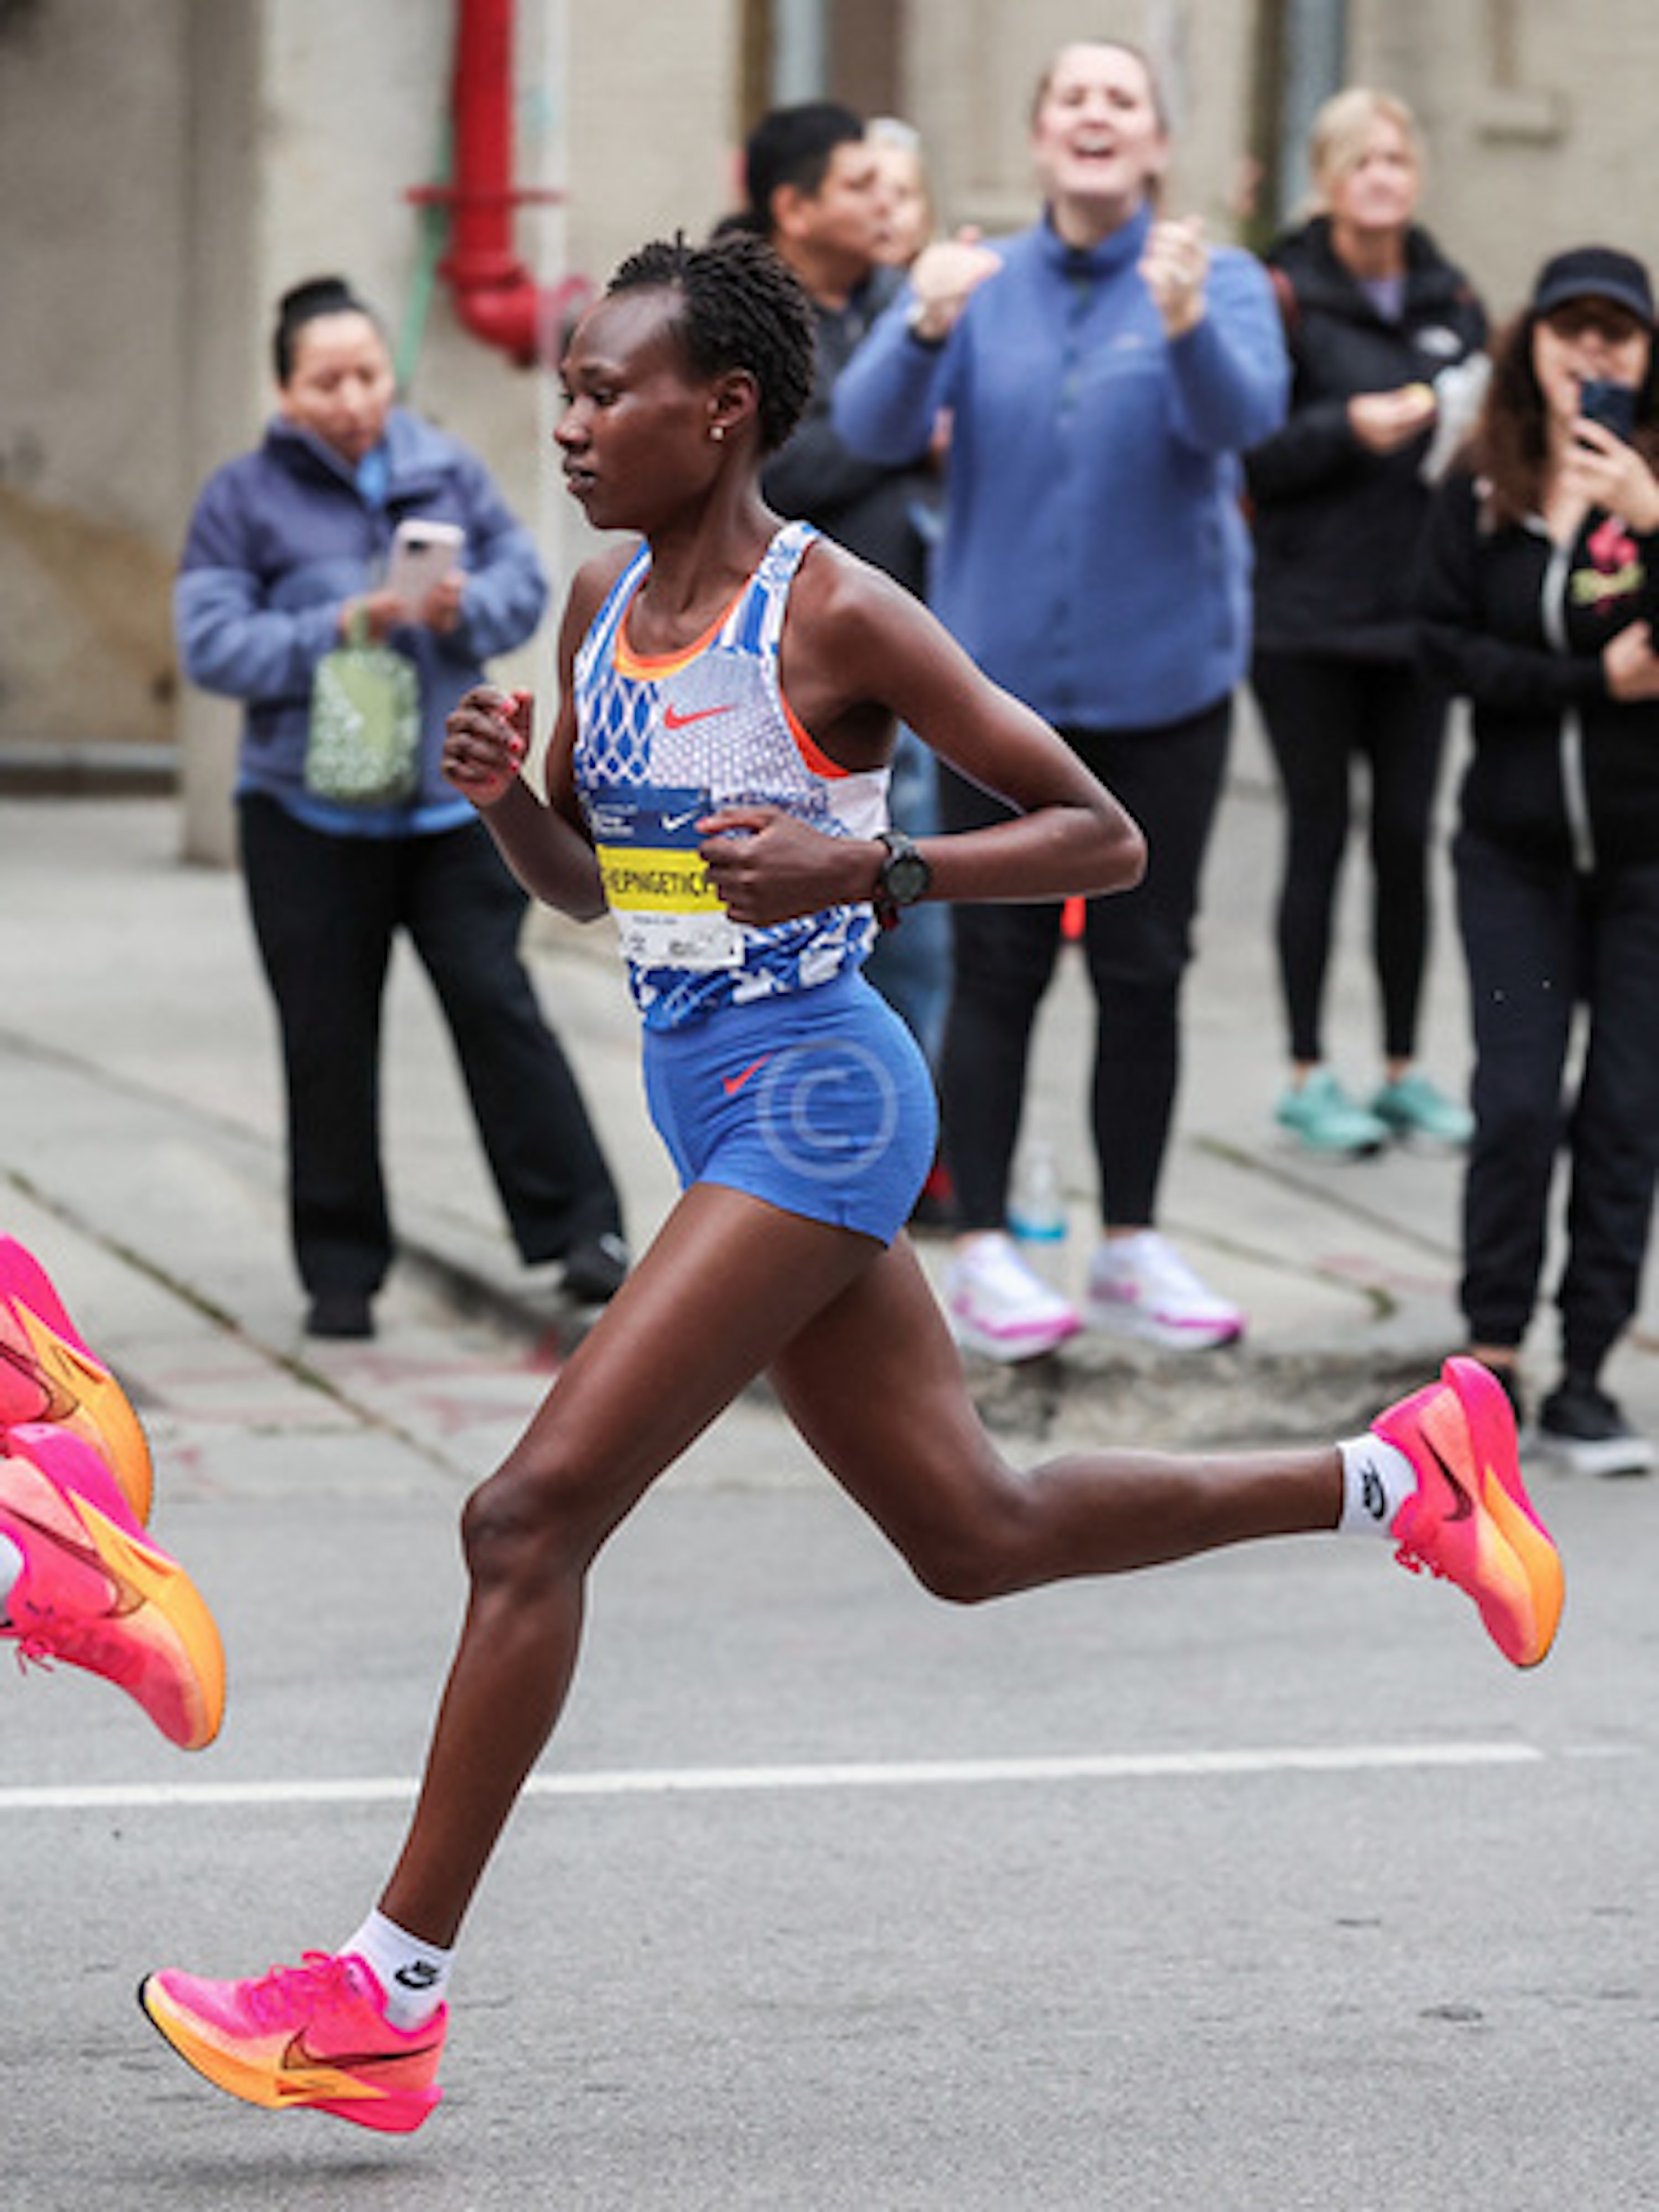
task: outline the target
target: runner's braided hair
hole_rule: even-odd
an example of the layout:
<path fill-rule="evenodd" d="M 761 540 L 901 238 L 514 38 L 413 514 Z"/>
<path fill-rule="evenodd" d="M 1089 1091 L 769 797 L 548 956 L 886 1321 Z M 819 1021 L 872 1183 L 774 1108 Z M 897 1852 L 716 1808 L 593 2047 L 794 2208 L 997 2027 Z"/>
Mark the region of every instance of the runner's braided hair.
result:
<path fill-rule="evenodd" d="M 751 374 L 759 390 L 758 419 L 763 450 L 773 453 L 783 445 L 805 411 L 813 387 L 816 370 L 816 330 L 809 299 L 791 270 L 767 242 L 745 232 L 732 230 L 700 246 L 688 243 L 683 234 L 645 245 L 620 264 L 605 289 L 608 296 L 646 289 L 676 292 L 682 304 L 675 329 L 695 374 L 711 378 L 734 368 Z"/>

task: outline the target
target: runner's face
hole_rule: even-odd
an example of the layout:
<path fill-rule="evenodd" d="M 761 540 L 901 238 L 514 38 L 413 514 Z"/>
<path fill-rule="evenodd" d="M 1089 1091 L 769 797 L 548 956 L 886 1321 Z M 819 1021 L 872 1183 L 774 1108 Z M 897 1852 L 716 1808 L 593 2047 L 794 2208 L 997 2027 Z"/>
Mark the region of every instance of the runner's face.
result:
<path fill-rule="evenodd" d="M 665 290 L 640 290 L 602 300 L 581 319 L 561 367 L 566 409 L 554 432 L 568 487 L 595 528 L 648 531 L 655 522 L 708 489 L 718 471 L 724 449 L 710 434 L 719 411 L 714 386 L 691 374 L 672 325 L 678 302 Z"/>

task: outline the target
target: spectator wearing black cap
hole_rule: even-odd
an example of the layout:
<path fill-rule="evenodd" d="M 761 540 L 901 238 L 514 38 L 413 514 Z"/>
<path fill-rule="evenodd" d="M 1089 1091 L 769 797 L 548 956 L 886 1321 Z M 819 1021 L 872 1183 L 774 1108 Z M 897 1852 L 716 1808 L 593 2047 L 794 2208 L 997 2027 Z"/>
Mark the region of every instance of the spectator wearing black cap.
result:
<path fill-rule="evenodd" d="M 1420 634 L 1430 673 L 1473 702 L 1474 754 L 1462 787 L 1454 860 L 1474 1024 L 1476 1122 L 1465 1188 L 1462 1300 L 1473 1348 L 1510 1384 L 1540 1286 L 1557 1155 L 1569 1161 L 1565 1258 L 1555 1294 L 1561 1317 L 1562 1379 L 1540 1408 L 1539 1441 L 1566 1466 L 1609 1474 L 1646 1473 L 1655 1455 L 1600 1382 L 1604 1361 L 1637 1312 L 1659 1158 L 1659 669 L 1653 629 L 1659 585 L 1659 393 L 1653 296 L 1647 270 L 1628 253 L 1595 246 L 1558 254 L 1540 270 L 1529 304 L 1497 343 L 1491 387 L 1472 441 L 1436 495 L 1425 554 Z M 1573 1063 L 1577 1085 L 1564 1113 L 1564 1083 Z"/>

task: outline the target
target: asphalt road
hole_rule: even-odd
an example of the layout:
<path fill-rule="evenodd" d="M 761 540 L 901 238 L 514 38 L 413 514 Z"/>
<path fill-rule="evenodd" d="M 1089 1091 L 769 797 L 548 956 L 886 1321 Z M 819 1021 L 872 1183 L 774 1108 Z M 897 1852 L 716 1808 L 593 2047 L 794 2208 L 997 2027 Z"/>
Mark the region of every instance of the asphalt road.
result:
<path fill-rule="evenodd" d="M 197 2081 L 155 2039 L 132 2002 L 140 1974 L 163 1962 L 232 1974 L 343 1940 L 373 1898 L 395 1846 L 459 1607 L 456 1458 L 339 1408 L 429 1390 L 439 1315 L 404 1310 L 397 1346 L 339 1347 L 321 1413 L 286 1401 L 254 1425 L 164 1419 L 159 1533 L 191 1562 L 228 1627 L 233 1704 L 220 1745 L 184 1759 L 103 1685 L 65 1671 L 4 1687 L 0 1875 L 9 2003 L 0 2023 L 0 2204 L 42 2212 L 556 2207 L 576 2212 L 989 2212 L 1062 2208 L 1613 2212 L 1654 2202 L 1656 1642 L 1651 1592 L 1659 1485 L 1556 1483 L 1542 1494 L 1571 1561 L 1568 1613 L 1557 1654 L 1533 1677 L 1510 1673 L 1455 1593 L 1406 1577 L 1370 1541 L 1309 1539 L 962 1613 L 933 1604 L 761 1407 L 740 1407 L 647 1503 L 600 1564 L 587 1656 L 565 1731 L 510 1832 L 466 1935 L 441 2110 L 415 2138 L 380 2138 L 316 2115 L 252 2112 Z M 504 1435 L 541 1384 L 445 1322 L 452 1396 L 472 1376 Z"/>
<path fill-rule="evenodd" d="M 232 1697 L 221 1743 L 187 1760 L 101 1682 L 0 1669 L 0 2212 L 1072 2212 L 1621 2211 L 1659 2201 L 1654 2150 L 1656 1483 L 1536 1483 L 1569 1559 L 1569 1607 L 1557 1653 L 1534 1678 L 1510 1673 L 1456 1595 L 1399 1573 L 1382 1544 L 1310 1539 L 961 1614 L 927 1601 L 761 1404 L 740 1407 L 650 1498 L 600 1565 L 587 1658 L 567 1726 L 509 1834 L 466 1934 L 441 2111 L 412 2140 L 240 2107 L 189 2075 L 138 2014 L 132 1991 L 152 1966 L 245 1974 L 350 1934 L 395 1851 L 462 1597 L 454 1516 L 547 1383 L 538 1340 L 486 1301 L 458 1317 L 455 1282 L 512 1275 L 439 1030 L 406 975 L 394 981 L 388 1131 L 410 1243 L 467 1264 L 395 1271 L 373 1345 L 304 1345 L 285 1259 L 274 1056 L 234 882 L 177 866 L 163 810 L 49 804 L 0 808 L 0 1224 L 49 1257 L 75 1314 L 139 1397 L 160 1468 L 157 1533 L 189 1560 L 226 1626 Z M 1175 1226 L 1253 1316 L 1243 1353 L 1140 1369 L 1081 1348 L 1051 1376 L 983 1400 L 1016 1455 L 1133 1434 L 1177 1443 L 1325 1434 L 1367 1417 L 1391 1365 L 1418 1375 L 1454 1342 L 1455 1163 L 1393 1158 L 1346 1174 L 1285 1163 L 1270 1147 L 1273 1019 L 1261 908 L 1271 872 L 1271 810 L 1247 788 L 1229 802 L 1194 994 L 1190 1100 L 1170 1181 Z M 666 1172 L 642 1125 L 632 1030 L 610 965 L 555 943 L 544 973 L 625 1171 L 637 1231 L 661 1208 Z M 1068 1127 L 1088 1034 L 1061 978 L 1038 1072 L 1039 1114 Z M 1652 1327 L 1622 1351 L 1616 1387 L 1659 1430 Z M 1456 1067 L 1455 975 L 1439 963 L 1436 1065 Z M 1361 988 L 1339 1010 L 1357 1069 L 1371 1000 Z"/>

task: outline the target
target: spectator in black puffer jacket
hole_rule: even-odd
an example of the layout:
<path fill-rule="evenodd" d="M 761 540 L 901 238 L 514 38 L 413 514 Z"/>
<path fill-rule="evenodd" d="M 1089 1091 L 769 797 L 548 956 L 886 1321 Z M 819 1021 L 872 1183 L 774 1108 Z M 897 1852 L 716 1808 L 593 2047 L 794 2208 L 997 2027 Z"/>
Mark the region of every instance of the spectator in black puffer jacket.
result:
<path fill-rule="evenodd" d="M 1419 592 L 1424 656 L 1432 678 L 1472 700 L 1474 744 L 1453 854 L 1474 1027 L 1476 1126 L 1465 1189 L 1462 1300 L 1473 1350 L 1510 1386 L 1540 1283 L 1558 1154 L 1569 1161 L 1565 1259 L 1558 1285 L 1563 1377 L 1540 1409 L 1539 1442 L 1577 1472 L 1645 1473 L 1655 1455 L 1600 1383 L 1603 1362 L 1637 1312 L 1659 1163 L 1659 384 L 1650 280 L 1640 263 L 1613 249 L 1589 246 L 1556 256 L 1541 271 L 1528 308 L 1496 347 L 1491 391 L 1471 449 L 1436 493 L 1424 549 Z M 1577 1059 L 1576 1095 L 1564 1112 L 1564 1078 Z"/>
<path fill-rule="evenodd" d="M 1252 681 L 1280 774 L 1287 818 L 1276 930 L 1292 1070 L 1277 1118 L 1306 1149 L 1334 1157 L 1375 1153 L 1391 1136 L 1443 1146 L 1468 1139 L 1469 1114 L 1415 1067 L 1418 1021 L 1429 938 L 1428 844 L 1443 738 L 1444 708 L 1414 666 L 1410 604 L 1418 545 L 1429 495 L 1426 461 L 1451 441 L 1459 396 L 1478 383 L 1486 318 L 1467 280 L 1413 220 L 1422 177 L 1419 149 L 1410 112 L 1388 94 L 1352 88 L 1328 101 L 1315 121 L 1310 158 L 1321 212 L 1278 240 L 1267 257 L 1285 316 L 1295 376 L 1287 424 L 1246 459 L 1256 527 L 1256 628 Z M 1325 1064 L 1322 1020 L 1336 891 L 1348 841 L 1355 763 L 1368 772 L 1375 960 L 1380 992 L 1384 1081 L 1366 1106 L 1350 1097 Z"/>

